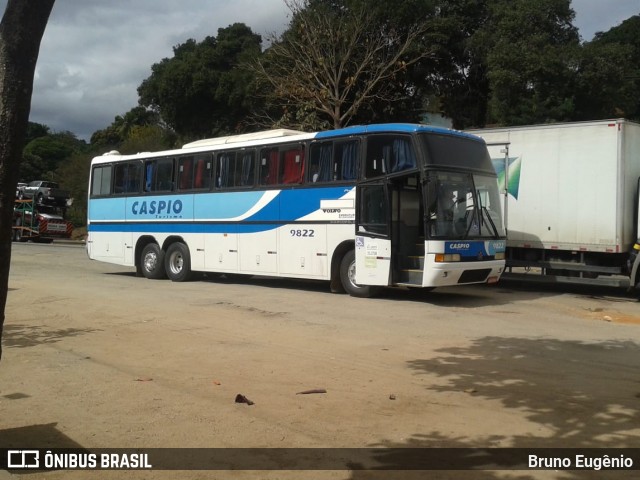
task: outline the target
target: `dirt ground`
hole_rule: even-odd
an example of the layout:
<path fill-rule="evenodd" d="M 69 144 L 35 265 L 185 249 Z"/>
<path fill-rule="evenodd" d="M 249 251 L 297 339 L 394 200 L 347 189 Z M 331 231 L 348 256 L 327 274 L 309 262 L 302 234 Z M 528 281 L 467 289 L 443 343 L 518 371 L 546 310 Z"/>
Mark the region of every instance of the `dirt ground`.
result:
<path fill-rule="evenodd" d="M 222 448 L 495 447 L 534 448 L 555 447 L 606 448 L 640 446 L 640 304 L 616 290 L 549 288 L 503 283 L 495 287 L 462 287 L 420 291 L 389 291 L 377 299 L 358 299 L 330 293 L 326 283 L 256 278 L 237 284 L 223 278 L 205 278 L 184 284 L 135 278 L 133 269 L 90 261 L 79 245 L 14 244 L 0 375 L 0 447 L 11 448 Z M 133 478 L 138 479 L 204 478 L 308 478 L 363 479 L 367 478 L 518 479 L 638 478 L 634 472 L 521 471 L 445 471 L 378 473 L 362 471 L 61 471 L 28 474 L 27 479 Z M 253 405 L 234 403 L 238 393 L 253 401 Z M 0 471 L 0 479 L 21 477 L 17 472 Z M 322 388 L 326 393 L 296 394 Z"/>

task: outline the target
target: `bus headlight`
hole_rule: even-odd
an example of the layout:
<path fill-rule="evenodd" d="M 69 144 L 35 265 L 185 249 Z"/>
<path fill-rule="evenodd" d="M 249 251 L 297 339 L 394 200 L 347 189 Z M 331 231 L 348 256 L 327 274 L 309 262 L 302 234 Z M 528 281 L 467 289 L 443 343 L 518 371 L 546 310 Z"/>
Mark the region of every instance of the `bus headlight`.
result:
<path fill-rule="evenodd" d="M 439 263 L 448 262 L 460 262 L 461 259 L 460 254 L 436 254 L 435 257 L 435 262 Z"/>
<path fill-rule="evenodd" d="M 505 258 L 505 253 L 503 252 L 499 253 L 496 253 L 495 256 L 495 260 L 504 260 Z"/>

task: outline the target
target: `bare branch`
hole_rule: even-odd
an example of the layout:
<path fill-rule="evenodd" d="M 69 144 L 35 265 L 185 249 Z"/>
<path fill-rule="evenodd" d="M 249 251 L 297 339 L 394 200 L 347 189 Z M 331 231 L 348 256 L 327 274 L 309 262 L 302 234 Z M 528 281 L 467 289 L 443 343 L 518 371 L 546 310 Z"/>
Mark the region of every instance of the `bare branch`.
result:
<path fill-rule="evenodd" d="M 292 14 L 290 28 L 284 35 L 274 41 L 264 56 L 252 70 L 272 88 L 272 100 L 279 98 L 290 104 L 296 102 L 301 105 L 312 105 L 318 114 L 327 116 L 335 128 L 348 124 L 361 108 L 376 99 L 391 100 L 398 97 L 398 91 L 409 66 L 432 54 L 428 51 L 413 48 L 426 32 L 426 23 L 417 24 L 401 34 L 376 23 L 375 17 L 362 6 L 358 9 L 336 8 L 323 3 L 310 4 L 305 0 L 284 0 Z"/>

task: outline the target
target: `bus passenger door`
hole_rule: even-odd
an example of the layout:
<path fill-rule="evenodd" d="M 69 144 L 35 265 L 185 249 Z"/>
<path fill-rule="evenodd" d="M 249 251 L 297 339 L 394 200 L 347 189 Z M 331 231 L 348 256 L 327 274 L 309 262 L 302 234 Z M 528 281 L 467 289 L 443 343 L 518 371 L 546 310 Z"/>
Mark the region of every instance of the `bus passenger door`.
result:
<path fill-rule="evenodd" d="M 392 253 L 391 246 L 389 214 L 389 198 L 388 185 L 382 180 L 371 182 L 358 183 L 357 193 L 355 253 L 356 261 L 356 283 L 362 285 L 377 285 L 386 286 L 390 284 L 391 278 Z"/>

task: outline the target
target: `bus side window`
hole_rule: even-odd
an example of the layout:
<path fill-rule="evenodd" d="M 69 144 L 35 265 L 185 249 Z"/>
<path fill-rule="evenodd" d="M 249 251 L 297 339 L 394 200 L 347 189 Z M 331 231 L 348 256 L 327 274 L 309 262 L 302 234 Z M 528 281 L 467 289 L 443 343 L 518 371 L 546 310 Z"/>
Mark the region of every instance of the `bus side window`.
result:
<path fill-rule="evenodd" d="M 310 148 L 308 183 L 326 182 L 331 180 L 332 168 L 332 164 L 333 142 L 325 142 L 327 143 L 312 144 Z"/>
<path fill-rule="evenodd" d="M 275 185 L 278 181 L 278 165 L 279 153 L 277 148 L 275 149 L 265 149 L 261 151 L 260 160 L 260 174 L 259 185 Z"/>
<path fill-rule="evenodd" d="M 384 162 L 385 161 L 383 151 L 386 137 L 374 135 L 367 138 L 367 150 L 365 166 L 365 178 L 371 178 L 383 175 L 386 173 Z"/>
<path fill-rule="evenodd" d="M 111 189 L 112 165 L 109 165 L 94 167 L 93 171 L 92 180 L 92 185 L 91 196 L 103 196 L 111 194 L 110 188 Z"/>
<path fill-rule="evenodd" d="M 295 149 L 287 150 L 282 153 L 281 166 L 282 171 L 281 178 L 279 183 L 288 184 L 294 184 L 301 183 L 302 179 L 304 163 L 304 151 L 300 147 Z"/>
<path fill-rule="evenodd" d="M 163 158 L 165 159 L 149 160 L 145 162 L 145 172 L 144 191 L 148 192 L 165 191 L 172 191 L 174 186 L 173 179 L 173 158 Z"/>
<path fill-rule="evenodd" d="M 195 158 L 194 179 L 194 188 L 199 189 L 209 189 L 211 185 L 212 171 L 213 162 L 212 161 L 212 157 L 208 155 L 202 155 Z"/>
<path fill-rule="evenodd" d="M 349 181 L 358 179 L 359 153 L 359 142 L 354 141 L 338 144 L 336 146 L 334 157 L 335 164 L 334 167 L 334 180 L 339 181 Z"/>
<path fill-rule="evenodd" d="M 223 189 L 236 186 L 236 152 L 225 152 L 218 155 L 217 170 L 217 179 L 216 186 Z"/>
<path fill-rule="evenodd" d="M 178 159 L 178 170 L 177 174 L 178 176 L 177 180 L 178 188 L 181 190 L 189 190 L 193 188 L 193 156 L 183 157 Z"/>
<path fill-rule="evenodd" d="M 174 168 L 174 163 L 173 158 L 168 158 L 164 159 L 158 159 L 158 165 L 157 180 L 156 189 L 159 191 L 172 191 L 174 188 L 173 174 Z"/>
<path fill-rule="evenodd" d="M 254 182 L 255 172 L 255 160 L 254 162 L 255 152 L 253 151 L 242 151 L 239 156 L 239 161 L 241 165 L 240 181 L 239 186 L 253 186 Z"/>
<path fill-rule="evenodd" d="M 370 178 L 415 168 L 417 167 L 416 159 L 410 137 L 398 135 L 375 135 L 368 138 L 367 147 L 366 167 L 365 172 L 366 178 Z"/>
<path fill-rule="evenodd" d="M 133 163 L 124 163 L 116 165 L 115 171 L 114 194 L 139 193 L 141 181 L 141 171 L 139 162 Z"/>
<path fill-rule="evenodd" d="M 405 170 L 416 168 L 417 166 L 415 154 L 409 137 L 400 137 L 393 139 L 391 146 L 391 151 L 388 157 L 390 161 L 390 171 L 393 173 Z"/>
<path fill-rule="evenodd" d="M 383 185 L 365 185 L 361 187 L 360 221 L 361 227 L 367 232 L 382 234 L 387 234 L 387 201 Z"/>

